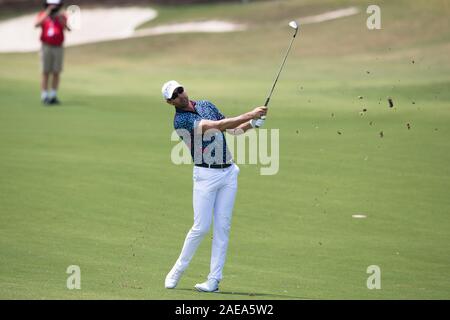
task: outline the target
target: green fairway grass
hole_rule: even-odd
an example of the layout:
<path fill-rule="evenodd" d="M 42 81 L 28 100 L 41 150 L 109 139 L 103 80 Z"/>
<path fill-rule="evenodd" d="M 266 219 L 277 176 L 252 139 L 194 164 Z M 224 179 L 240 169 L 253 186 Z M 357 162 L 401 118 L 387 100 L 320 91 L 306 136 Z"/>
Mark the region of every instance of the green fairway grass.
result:
<path fill-rule="evenodd" d="M 450 58 L 450 6 L 444 1 L 380 1 L 383 29 L 370 31 L 366 27 L 368 1 L 282 1 L 158 8 L 162 14 L 143 28 L 165 23 L 220 19 L 249 24 L 249 29 L 233 33 L 168 35 L 107 42 L 67 48 L 60 92 L 61 106 L 44 107 L 40 102 L 38 53 L 0 55 L 0 299 L 450 299 Z M 161 85 L 174 78 L 186 86 L 190 98 L 211 100 L 226 116 L 235 116 L 263 104 L 290 39 L 289 20 L 356 5 L 362 13 L 347 18 L 302 26 L 271 101 L 265 129 L 279 129 L 280 165 L 278 175 L 260 176 L 261 165 L 242 164 L 223 280 L 218 294 L 197 293 L 192 286 L 207 279 L 212 235 L 207 235 L 175 290 L 164 290 L 164 278 L 177 258 L 192 221 L 192 165 L 174 165 L 171 160 L 174 109 L 162 100 Z M 68 290 L 66 268 L 72 264 L 81 267 L 81 290 Z M 369 265 L 381 267 L 381 289 L 369 290 L 366 285 Z M 351 218 L 356 214 L 367 215 L 365 219 Z M 388 98 L 393 99 L 394 107 L 389 109 Z"/>

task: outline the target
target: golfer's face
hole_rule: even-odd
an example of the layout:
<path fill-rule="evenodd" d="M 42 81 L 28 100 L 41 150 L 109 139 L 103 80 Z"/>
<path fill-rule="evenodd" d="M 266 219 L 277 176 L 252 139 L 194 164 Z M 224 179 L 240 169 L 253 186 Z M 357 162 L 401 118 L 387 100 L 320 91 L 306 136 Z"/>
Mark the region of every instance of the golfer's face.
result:
<path fill-rule="evenodd" d="M 174 92 L 171 100 L 170 101 L 171 104 L 179 108 L 183 108 L 188 106 L 189 104 L 189 99 L 187 94 L 183 87 L 178 87 Z"/>

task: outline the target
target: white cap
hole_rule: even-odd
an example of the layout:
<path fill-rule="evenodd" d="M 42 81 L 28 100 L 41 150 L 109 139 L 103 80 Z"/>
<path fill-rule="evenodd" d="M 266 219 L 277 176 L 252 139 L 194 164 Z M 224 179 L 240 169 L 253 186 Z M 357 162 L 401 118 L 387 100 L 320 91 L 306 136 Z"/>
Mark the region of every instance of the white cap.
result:
<path fill-rule="evenodd" d="M 61 3 L 61 0 L 46 0 L 46 3 L 52 5 L 57 5 Z"/>
<path fill-rule="evenodd" d="M 171 99 L 172 96 L 175 89 L 179 87 L 184 87 L 176 81 L 174 80 L 173 80 L 166 82 L 162 87 L 162 94 L 163 96 L 166 100 Z"/>

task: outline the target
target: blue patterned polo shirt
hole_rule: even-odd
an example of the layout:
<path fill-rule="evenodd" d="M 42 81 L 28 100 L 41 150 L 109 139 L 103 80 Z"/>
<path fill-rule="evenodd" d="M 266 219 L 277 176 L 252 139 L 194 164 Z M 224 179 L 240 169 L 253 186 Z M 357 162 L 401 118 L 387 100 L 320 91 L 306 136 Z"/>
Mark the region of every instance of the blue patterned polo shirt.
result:
<path fill-rule="evenodd" d="M 180 137 L 187 145 L 191 152 L 192 158 L 195 164 L 218 164 L 229 163 L 232 159 L 231 153 L 228 150 L 224 133 L 217 130 L 209 130 L 203 133 L 195 131 L 202 119 L 217 121 L 226 118 L 220 112 L 215 105 L 208 101 L 204 100 L 198 101 L 191 101 L 196 112 L 186 111 L 175 108 L 176 112 L 174 118 L 174 127 Z"/>

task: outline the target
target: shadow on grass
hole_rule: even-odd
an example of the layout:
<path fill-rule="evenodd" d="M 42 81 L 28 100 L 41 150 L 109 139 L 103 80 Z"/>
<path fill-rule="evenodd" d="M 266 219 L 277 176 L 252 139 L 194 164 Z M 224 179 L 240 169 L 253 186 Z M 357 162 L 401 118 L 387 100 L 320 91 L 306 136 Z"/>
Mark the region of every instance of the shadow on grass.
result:
<path fill-rule="evenodd" d="M 194 289 L 182 288 L 177 288 L 179 289 L 174 289 L 176 290 L 189 291 L 201 294 L 209 294 L 222 295 L 226 296 L 226 295 L 254 297 L 268 297 L 286 299 L 296 299 L 307 300 L 311 300 L 311 298 L 294 296 L 277 294 L 261 293 L 250 292 L 220 291 L 212 293 L 208 293 L 200 292 Z"/>

